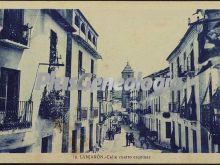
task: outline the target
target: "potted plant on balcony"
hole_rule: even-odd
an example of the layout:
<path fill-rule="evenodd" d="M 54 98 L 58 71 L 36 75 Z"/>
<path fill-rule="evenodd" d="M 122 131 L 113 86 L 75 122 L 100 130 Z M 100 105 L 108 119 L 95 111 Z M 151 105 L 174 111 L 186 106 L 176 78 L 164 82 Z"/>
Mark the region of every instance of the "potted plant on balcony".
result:
<path fill-rule="evenodd" d="M 59 91 L 54 90 L 54 89 L 48 92 L 46 88 L 46 87 L 44 88 L 43 97 L 42 95 L 39 111 L 39 115 L 41 118 L 50 120 L 54 122 L 55 127 L 58 127 L 61 131 L 62 129 L 62 119 L 64 115 L 64 97 L 61 90 Z"/>

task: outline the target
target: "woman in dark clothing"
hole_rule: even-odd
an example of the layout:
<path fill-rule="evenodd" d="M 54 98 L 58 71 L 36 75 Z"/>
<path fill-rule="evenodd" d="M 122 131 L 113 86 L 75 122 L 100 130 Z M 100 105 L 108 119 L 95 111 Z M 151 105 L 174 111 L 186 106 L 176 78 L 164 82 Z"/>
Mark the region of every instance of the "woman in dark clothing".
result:
<path fill-rule="evenodd" d="M 135 142 L 134 141 L 134 137 L 133 133 L 130 133 L 129 138 L 131 144 L 132 142 L 133 146 Z"/>

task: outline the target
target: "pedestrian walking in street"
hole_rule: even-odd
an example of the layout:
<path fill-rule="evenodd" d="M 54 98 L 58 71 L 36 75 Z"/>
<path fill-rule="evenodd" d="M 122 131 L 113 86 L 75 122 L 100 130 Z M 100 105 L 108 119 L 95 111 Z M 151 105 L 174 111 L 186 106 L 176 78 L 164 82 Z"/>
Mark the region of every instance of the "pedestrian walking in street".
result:
<path fill-rule="evenodd" d="M 133 145 L 134 147 L 135 142 L 134 141 L 134 137 L 133 133 L 130 133 L 129 137 L 130 141 L 130 143 L 134 144 Z"/>
<path fill-rule="evenodd" d="M 112 140 L 113 139 L 112 136 L 112 130 L 110 130 L 109 133 L 109 139 Z"/>
<path fill-rule="evenodd" d="M 142 137 L 140 137 L 140 141 L 141 147 L 142 148 L 144 149 L 144 145 L 145 139 L 142 135 Z"/>
<path fill-rule="evenodd" d="M 110 130 L 109 128 L 107 132 L 108 140 L 112 140 L 110 138 Z"/>
<path fill-rule="evenodd" d="M 130 145 L 129 140 L 129 134 L 130 133 L 126 132 L 126 146 Z"/>
<path fill-rule="evenodd" d="M 150 144 L 149 143 L 146 139 L 145 141 L 146 149 L 148 149 Z"/>
<path fill-rule="evenodd" d="M 93 153 L 96 153 L 98 151 L 98 147 L 97 142 L 93 147 Z"/>

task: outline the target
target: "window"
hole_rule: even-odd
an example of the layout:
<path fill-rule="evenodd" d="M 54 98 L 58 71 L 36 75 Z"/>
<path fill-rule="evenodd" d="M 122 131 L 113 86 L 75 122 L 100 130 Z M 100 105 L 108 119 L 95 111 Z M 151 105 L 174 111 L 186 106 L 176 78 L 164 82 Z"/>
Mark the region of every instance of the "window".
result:
<path fill-rule="evenodd" d="M 25 26 L 24 25 L 24 10 L 20 9 L 5 9 L 4 11 L 3 28 L 2 32 L 1 33 L 1 38 L 8 39 L 24 45 L 27 45 L 28 43 L 28 35 L 23 35 L 27 33 L 23 33 L 26 32 L 30 29 L 25 28 L 27 27 Z"/>
<path fill-rule="evenodd" d="M 174 111 L 173 107 L 174 109 L 173 105 L 175 96 L 175 94 L 173 90 L 171 93 L 171 100 L 172 98 L 171 105 L 171 111 L 173 112 Z"/>
<path fill-rule="evenodd" d="M 41 153 L 51 153 L 52 151 L 52 136 L 53 135 L 42 138 L 41 151 Z"/>
<path fill-rule="evenodd" d="M 185 141 L 186 145 L 185 143 L 186 151 L 189 152 L 189 142 L 188 131 L 188 127 L 185 127 Z"/>
<path fill-rule="evenodd" d="M 81 30 L 85 35 L 85 24 L 83 22 L 81 25 Z"/>
<path fill-rule="evenodd" d="M 79 18 L 76 14 L 75 19 L 75 24 L 78 28 L 80 24 Z"/>
<path fill-rule="evenodd" d="M 193 152 L 196 153 L 197 153 L 197 135 L 195 130 L 193 130 Z"/>
<path fill-rule="evenodd" d="M 189 66 L 190 68 L 189 63 L 190 65 L 189 58 L 189 57 L 186 58 L 187 71 L 188 71 L 190 70 Z"/>
<path fill-rule="evenodd" d="M 159 119 L 159 139 L 158 139 L 160 143 L 161 141 L 161 121 Z"/>
<path fill-rule="evenodd" d="M 78 58 L 78 78 L 82 73 L 82 59 L 83 61 L 82 57 L 82 53 L 83 52 L 79 51 Z"/>
<path fill-rule="evenodd" d="M 183 56 L 184 68 L 184 72 L 186 69 L 186 55 L 185 51 Z"/>
<path fill-rule="evenodd" d="M 89 124 L 89 150 L 92 151 L 93 149 L 93 124 Z"/>
<path fill-rule="evenodd" d="M 175 137 L 175 123 L 176 122 L 172 121 L 172 128 L 173 126 L 172 130 Z"/>
<path fill-rule="evenodd" d="M 179 89 L 177 92 L 177 97 L 178 107 L 176 108 L 180 109 L 180 106 L 181 102 L 180 104 L 181 93 Z"/>
<path fill-rule="evenodd" d="M 97 38 L 93 37 L 93 44 L 96 45 L 96 39 Z"/>
<path fill-rule="evenodd" d="M 160 108 L 161 108 L 160 105 L 161 107 L 160 102 L 160 95 L 159 98 L 159 112 L 161 111 Z"/>
<path fill-rule="evenodd" d="M 51 30 L 50 35 L 50 53 L 49 60 L 49 64 L 54 64 L 57 62 L 57 44 L 58 40 L 57 35 L 53 30 Z M 55 66 L 51 66 L 51 65 L 48 67 L 48 73 L 51 73 L 51 71 L 55 71 Z"/>
<path fill-rule="evenodd" d="M 94 73 L 94 61 L 95 60 L 91 59 L 91 73 Z"/>
<path fill-rule="evenodd" d="M 184 89 L 184 93 L 185 103 L 185 108 L 187 105 L 187 89 Z"/>
<path fill-rule="evenodd" d="M 166 138 L 171 138 L 171 122 L 166 122 Z"/>
<path fill-rule="evenodd" d="M 191 119 L 196 120 L 197 119 L 196 110 L 196 105 L 195 92 L 195 87 L 193 84 L 191 87 L 191 93 L 192 91 L 191 95 L 192 93 L 192 98 L 191 111 L 191 116 L 192 114 Z"/>
<path fill-rule="evenodd" d="M 91 112 L 93 109 L 93 93 L 90 93 L 90 106 L 91 110 L 90 108 Z"/>
<path fill-rule="evenodd" d="M 194 58 L 194 51 L 192 50 L 190 54 L 190 67 L 191 71 L 195 71 Z"/>
<path fill-rule="evenodd" d="M 78 90 L 78 98 L 77 111 L 77 119 L 80 120 L 81 120 L 81 114 L 82 110 L 81 112 L 82 104 L 82 91 L 80 90 Z"/>
<path fill-rule="evenodd" d="M 3 28 L 8 29 L 6 28 L 10 28 L 10 30 L 14 30 L 14 37 L 18 37 L 19 36 L 15 36 L 22 32 L 22 28 L 21 27 L 23 24 L 23 20 L 24 14 L 22 9 L 5 9 L 4 12 Z"/>
<path fill-rule="evenodd" d="M 173 63 L 171 63 L 171 78 L 173 78 L 173 73 L 174 75 L 173 70 Z"/>
<path fill-rule="evenodd" d="M 178 124 L 178 128 L 179 136 L 179 145 L 180 149 L 182 146 L 182 142 L 181 137 L 182 139 L 181 135 L 182 137 L 181 132 L 181 124 Z"/>
<path fill-rule="evenodd" d="M 17 112 L 18 110 L 19 93 L 20 81 L 20 71 L 18 70 L 11 69 L 2 67 L 1 69 L 0 86 L 0 111 L 2 111 L 6 112 L 6 118 L 10 118 L 12 120 L 17 120 L 18 116 Z"/>
<path fill-rule="evenodd" d="M 86 132 L 84 127 L 81 127 L 80 134 L 80 153 L 84 153 L 84 146 L 86 135 L 85 136 Z"/>
<path fill-rule="evenodd" d="M 88 39 L 91 41 L 92 38 L 91 33 L 89 30 L 88 35 Z"/>
<path fill-rule="evenodd" d="M 76 153 L 77 151 L 77 130 L 73 130 L 72 133 L 72 153 Z"/>
<path fill-rule="evenodd" d="M 181 68 L 180 64 L 179 57 L 177 57 L 177 75 L 180 76 L 181 72 Z"/>

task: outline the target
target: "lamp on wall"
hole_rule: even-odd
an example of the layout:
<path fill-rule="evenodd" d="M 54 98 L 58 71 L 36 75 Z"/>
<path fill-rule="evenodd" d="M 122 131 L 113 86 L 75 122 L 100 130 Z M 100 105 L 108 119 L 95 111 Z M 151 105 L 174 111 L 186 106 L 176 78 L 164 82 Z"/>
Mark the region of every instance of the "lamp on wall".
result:
<path fill-rule="evenodd" d="M 57 63 L 53 64 L 47 63 L 38 63 L 38 65 L 36 73 L 34 82 L 31 93 L 29 100 L 30 102 L 32 99 L 33 91 L 34 89 L 37 77 L 39 68 L 41 65 L 46 66 L 56 66 L 54 67 L 64 66 L 63 62 L 62 64 Z"/>

